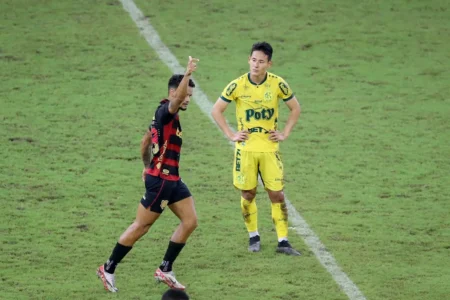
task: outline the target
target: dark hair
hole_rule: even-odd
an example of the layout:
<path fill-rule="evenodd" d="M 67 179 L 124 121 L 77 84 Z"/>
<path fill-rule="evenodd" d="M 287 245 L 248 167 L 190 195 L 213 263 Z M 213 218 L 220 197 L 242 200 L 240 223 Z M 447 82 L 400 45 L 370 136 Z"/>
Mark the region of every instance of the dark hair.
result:
<path fill-rule="evenodd" d="M 178 87 L 182 80 L 184 76 L 184 75 L 179 74 L 176 74 L 172 75 L 168 82 L 168 90 L 170 90 L 172 88 L 176 89 Z M 195 85 L 191 78 L 189 81 L 189 86 L 191 87 L 195 87 Z"/>
<path fill-rule="evenodd" d="M 268 61 L 271 61 L 272 56 L 273 52 L 273 48 L 272 47 L 269 43 L 265 42 L 258 42 L 254 44 L 253 44 L 250 55 L 252 55 L 254 51 L 260 51 L 264 53 L 264 54 L 268 56 Z"/>
<path fill-rule="evenodd" d="M 181 290 L 169 289 L 163 295 L 161 299 L 162 300 L 189 300 L 189 297 L 186 292 L 185 292 Z"/>

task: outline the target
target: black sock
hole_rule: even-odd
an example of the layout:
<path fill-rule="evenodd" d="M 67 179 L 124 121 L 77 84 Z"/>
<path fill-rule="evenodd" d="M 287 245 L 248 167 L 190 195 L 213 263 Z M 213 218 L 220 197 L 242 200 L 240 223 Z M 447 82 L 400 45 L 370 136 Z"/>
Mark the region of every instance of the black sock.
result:
<path fill-rule="evenodd" d="M 260 237 L 258 234 L 257 236 L 251 237 L 250 236 L 250 241 L 253 242 L 259 242 L 260 241 Z"/>
<path fill-rule="evenodd" d="M 280 242 L 278 242 L 278 247 L 291 247 L 290 243 L 288 242 L 290 241 L 284 240 Z"/>
<path fill-rule="evenodd" d="M 127 254 L 132 248 L 132 247 L 122 245 L 118 243 L 117 242 L 115 246 L 111 255 L 107 262 L 104 264 L 104 268 L 107 273 L 113 274 L 117 265 Z"/>
<path fill-rule="evenodd" d="M 172 265 L 175 260 L 185 245 L 184 243 L 177 243 L 170 241 L 167 250 L 165 254 L 164 259 L 159 268 L 164 272 L 168 272 L 172 271 Z"/>

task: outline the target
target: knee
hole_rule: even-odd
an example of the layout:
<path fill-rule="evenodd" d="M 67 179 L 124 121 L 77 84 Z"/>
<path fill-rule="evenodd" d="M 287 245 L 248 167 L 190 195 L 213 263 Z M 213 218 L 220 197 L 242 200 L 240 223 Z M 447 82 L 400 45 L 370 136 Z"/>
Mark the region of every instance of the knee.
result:
<path fill-rule="evenodd" d="M 256 189 L 252 189 L 254 190 L 243 190 L 241 193 L 242 197 L 248 201 L 251 201 L 255 198 L 256 194 Z"/>
<path fill-rule="evenodd" d="M 137 235 L 141 236 L 147 233 L 149 230 L 152 224 L 143 223 L 137 222 L 135 220 L 131 226 L 133 233 L 134 231 Z"/>
<path fill-rule="evenodd" d="M 194 217 L 189 219 L 182 222 L 184 228 L 188 231 L 193 232 L 198 226 L 198 220 L 196 216 Z"/>
<path fill-rule="evenodd" d="M 285 201 L 284 192 L 282 191 L 268 191 L 269 197 L 272 203 L 284 203 Z"/>

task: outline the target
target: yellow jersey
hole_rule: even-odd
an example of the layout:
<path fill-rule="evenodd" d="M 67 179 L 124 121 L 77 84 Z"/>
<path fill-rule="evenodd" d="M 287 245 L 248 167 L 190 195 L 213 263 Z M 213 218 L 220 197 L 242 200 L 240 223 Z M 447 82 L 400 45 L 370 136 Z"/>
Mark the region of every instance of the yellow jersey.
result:
<path fill-rule="evenodd" d="M 236 142 L 236 148 L 246 151 L 259 152 L 270 152 L 277 151 L 280 143 L 269 140 L 269 130 L 277 130 L 278 116 L 278 108 L 280 100 L 287 101 L 294 97 L 293 93 L 286 82 L 280 77 L 274 74 L 267 72 L 264 80 L 260 84 L 252 83 L 249 72 L 230 82 L 221 94 L 221 99 L 227 102 L 236 102 L 236 116 L 239 131 L 246 129 L 249 131 L 249 139 L 243 142 Z"/>

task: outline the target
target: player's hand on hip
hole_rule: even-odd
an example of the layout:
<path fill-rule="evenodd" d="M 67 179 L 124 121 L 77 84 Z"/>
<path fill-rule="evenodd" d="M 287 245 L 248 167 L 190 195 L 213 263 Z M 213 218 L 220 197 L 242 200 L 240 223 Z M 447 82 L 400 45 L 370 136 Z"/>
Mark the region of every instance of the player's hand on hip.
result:
<path fill-rule="evenodd" d="M 286 136 L 281 132 L 274 130 L 270 130 L 269 133 L 269 139 L 274 142 L 284 141 L 286 138 Z"/>
<path fill-rule="evenodd" d="M 242 142 L 248 139 L 249 135 L 248 137 L 249 133 L 248 130 L 243 130 L 236 132 L 232 137 L 231 135 L 230 140 L 234 142 Z"/>
<path fill-rule="evenodd" d="M 187 67 L 186 72 L 187 75 L 191 75 L 191 73 L 195 71 L 197 67 L 197 63 L 199 62 L 199 59 L 189 56 L 189 59 Z"/>

